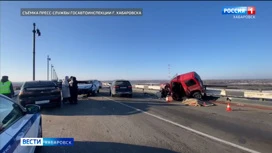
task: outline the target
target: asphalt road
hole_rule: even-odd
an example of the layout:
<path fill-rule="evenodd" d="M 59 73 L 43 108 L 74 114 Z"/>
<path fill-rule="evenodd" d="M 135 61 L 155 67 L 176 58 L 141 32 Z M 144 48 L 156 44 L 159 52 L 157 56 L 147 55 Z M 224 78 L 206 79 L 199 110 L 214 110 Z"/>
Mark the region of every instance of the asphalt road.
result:
<path fill-rule="evenodd" d="M 188 153 L 198 153 L 251 152 L 265 152 L 270 153 L 272 150 L 272 111 L 256 110 L 258 109 L 232 107 L 233 112 L 225 112 L 225 105 L 221 105 L 210 107 L 197 107 L 185 106 L 177 102 L 169 104 L 161 100 L 142 94 L 134 94 L 134 98 L 116 97 L 109 97 L 108 89 L 104 89 L 97 97 L 81 98 L 78 105 L 65 104 L 60 108 L 45 108 L 42 110 L 43 118 L 43 137 L 74 137 L 76 144 L 72 147 L 43 147 L 41 152 L 44 153 L 152 153 Z"/>

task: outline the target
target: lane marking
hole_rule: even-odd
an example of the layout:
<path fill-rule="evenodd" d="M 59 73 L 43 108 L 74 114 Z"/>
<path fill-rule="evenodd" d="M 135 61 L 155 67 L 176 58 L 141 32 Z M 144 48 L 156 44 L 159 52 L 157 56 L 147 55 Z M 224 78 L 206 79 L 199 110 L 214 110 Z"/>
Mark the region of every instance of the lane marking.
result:
<path fill-rule="evenodd" d="M 217 141 L 230 146 L 243 150 L 248 152 L 255 153 L 260 153 L 260 152 L 244 147 L 230 142 L 213 136 L 207 134 L 193 129 L 188 127 L 172 121 L 161 117 L 144 111 L 140 109 L 133 107 L 118 101 L 111 99 L 107 97 L 104 97 L 107 99 L 120 104 L 122 105 L 130 108 L 143 113 L 158 119 L 174 125 L 189 131 L 197 134 L 211 139 L 215 141 Z"/>

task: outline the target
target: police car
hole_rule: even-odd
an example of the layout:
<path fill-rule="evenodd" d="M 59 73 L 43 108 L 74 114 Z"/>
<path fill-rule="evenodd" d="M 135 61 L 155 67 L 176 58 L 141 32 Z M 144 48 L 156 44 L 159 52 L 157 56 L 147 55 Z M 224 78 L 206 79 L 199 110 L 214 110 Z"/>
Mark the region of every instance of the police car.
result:
<path fill-rule="evenodd" d="M 0 94 L 0 149 L 0 153 L 32 153 L 39 150 L 41 148 L 37 148 L 34 146 L 20 146 L 20 139 L 23 138 L 37 138 L 42 137 L 42 120 L 41 116 L 39 112 L 40 110 L 40 106 L 34 104 L 30 104 L 23 107 L 15 102 L 11 99 L 5 96 Z"/>

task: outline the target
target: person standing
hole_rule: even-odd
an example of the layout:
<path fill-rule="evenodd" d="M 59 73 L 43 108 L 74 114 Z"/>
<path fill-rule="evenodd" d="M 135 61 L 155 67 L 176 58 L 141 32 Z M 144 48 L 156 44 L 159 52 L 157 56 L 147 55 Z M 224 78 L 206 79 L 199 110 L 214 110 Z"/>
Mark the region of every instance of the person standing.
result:
<path fill-rule="evenodd" d="M 76 78 L 77 77 L 72 77 L 72 80 L 70 81 L 71 91 L 71 100 L 72 104 L 77 104 L 78 100 L 78 84 Z"/>
<path fill-rule="evenodd" d="M 67 76 L 66 76 L 62 83 L 62 91 L 63 103 L 67 102 L 71 96 L 70 93 L 70 89 L 68 79 L 69 81 L 69 77 Z"/>
<path fill-rule="evenodd" d="M 0 84 L 0 94 L 2 94 L 10 98 L 12 98 L 14 95 L 14 91 L 13 86 L 11 81 L 9 81 L 8 76 L 2 76 L 2 78 Z"/>
<path fill-rule="evenodd" d="M 68 79 L 69 84 L 70 96 L 69 101 L 71 105 L 73 103 L 72 96 L 73 95 L 72 91 L 73 93 L 72 89 L 72 85 L 73 81 L 71 80 L 73 80 L 73 76 L 70 76 L 69 81 Z"/>

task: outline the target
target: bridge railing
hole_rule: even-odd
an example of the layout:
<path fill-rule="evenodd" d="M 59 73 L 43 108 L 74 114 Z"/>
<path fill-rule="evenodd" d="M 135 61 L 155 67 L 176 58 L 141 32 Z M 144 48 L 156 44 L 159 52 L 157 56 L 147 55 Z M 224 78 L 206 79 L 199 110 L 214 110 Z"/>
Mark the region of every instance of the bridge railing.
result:
<path fill-rule="evenodd" d="M 247 98 L 251 99 L 255 99 L 266 100 L 264 99 L 272 100 L 272 90 L 265 91 L 259 90 L 254 90 L 236 89 L 227 89 L 227 86 L 215 85 L 205 85 L 206 90 L 206 94 L 212 96 L 232 97 Z M 158 86 L 140 85 L 138 84 L 133 87 L 137 89 L 142 89 L 146 91 L 149 90 L 154 90 L 159 92 L 160 88 L 160 86 L 156 85 Z"/>

